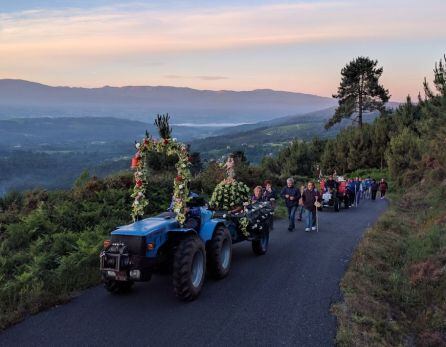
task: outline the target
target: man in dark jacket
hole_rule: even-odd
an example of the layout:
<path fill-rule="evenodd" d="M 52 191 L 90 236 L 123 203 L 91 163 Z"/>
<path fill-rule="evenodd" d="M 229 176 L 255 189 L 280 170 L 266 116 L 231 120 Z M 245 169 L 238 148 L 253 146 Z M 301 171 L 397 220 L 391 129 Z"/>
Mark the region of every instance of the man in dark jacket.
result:
<path fill-rule="evenodd" d="M 347 185 L 347 191 L 349 199 L 349 207 L 354 205 L 355 199 L 355 183 L 353 179 L 349 179 Z"/>
<path fill-rule="evenodd" d="M 379 185 L 375 179 L 373 179 L 371 185 L 371 198 L 372 200 L 376 200 L 377 190 L 378 192 Z"/>
<path fill-rule="evenodd" d="M 319 192 L 315 188 L 314 182 L 309 181 L 307 187 L 302 195 L 303 204 L 306 214 L 305 221 L 306 219 L 306 226 L 305 231 L 308 232 L 311 230 L 316 230 L 316 209 L 315 202 L 320 200 L 320 196 Z"/>
<path fill-rule="evenodd" d="M 301 196 L 300 191 L 294 187 L 294 182 L 293 178 L 287 178 L 287 186 L 282 190 L 281 195 L 284 199 L 288 212 L 289 224 L 288 231 L 294 231 L 295 225 L 295 214 L 298 206 L 298 202 Z"/>

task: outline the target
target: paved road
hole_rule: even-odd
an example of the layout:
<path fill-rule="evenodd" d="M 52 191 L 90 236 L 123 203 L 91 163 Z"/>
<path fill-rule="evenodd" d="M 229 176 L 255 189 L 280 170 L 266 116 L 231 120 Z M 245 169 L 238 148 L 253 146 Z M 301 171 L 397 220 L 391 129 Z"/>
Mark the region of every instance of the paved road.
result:
<path fill-rule="evenodd" d="M 277 221 L 275 229 L 271 235 L 269 252 L 264 257 L 253 256 L 249 242 L 234 246 L 232 269 L 229 276 L 221 281 L 207 280 L 199 299 L 191 303 L 180 303 L 173 295 L 169 276 L 155 276 L 151 282 L 137 284 L 131 294 L 123 296 L 110 295 L 100 286 L 88 290 L 69 303 L 28 318 L 0 335 L 0 346 L 42 345 L 73 346 L 127 345 L 138 346 L 209 346 L 227 346 L 232 345 L 255 346 L 261 345 L 332 346 L 336 328 L 335 318 L 328 313 L 332 302 L 339 299 L 339 283 L 354 249 L 364 232 L 388 206 L 386 201 L 366 202 L 357 209 L 344 210 L 339 213 L 328 211 L 320 214 L 320 233 L 307 233 L 303 232 L 303 224 L 299 222 L 297 231 L 289 233 L 285 221 Z"/>

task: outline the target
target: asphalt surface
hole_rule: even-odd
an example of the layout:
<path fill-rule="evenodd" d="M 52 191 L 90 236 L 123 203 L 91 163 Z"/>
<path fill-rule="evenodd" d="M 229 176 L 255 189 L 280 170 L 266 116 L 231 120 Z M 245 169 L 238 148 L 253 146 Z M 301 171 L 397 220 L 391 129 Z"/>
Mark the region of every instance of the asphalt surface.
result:
<path fill-rule="evenodd" d="M 255 257 L 248 242 L 234 245 L 232 268 L 228 277 L 219 281 L 207 279 L 200 297 L 196 301 L 189 303 L 179 302 L 173 295 L 170 276 L 154 276 L 150 282 L 136 284 L 132 293 L 121 296 L 110 295 L 100 286 L 88 290 L 68 303 L 30 317 L 0 334 L 0 346 L 108 346 L 121 345 L 144 346 L 224 346 L 236 345 L 251 346 L 274 346 L 281 345 L 304 346 L 333 346 L 336 329 L 336 320 L 329 312 L 331 304 L 340 298 L 339 282 L 342 278 L 355 247 L 365 231 L 388 206 L 384 199 L 374 202 L 362 202 L 359 208 L 354 208 L 337 213 L 330 211 L 319 212 L 320 232 L 305 233 L 303 222 L 297 222 L 297 231 L 287 232 L 287 222 L 283 220 L 277 221 L 271 235 L 268 254 Z"/>

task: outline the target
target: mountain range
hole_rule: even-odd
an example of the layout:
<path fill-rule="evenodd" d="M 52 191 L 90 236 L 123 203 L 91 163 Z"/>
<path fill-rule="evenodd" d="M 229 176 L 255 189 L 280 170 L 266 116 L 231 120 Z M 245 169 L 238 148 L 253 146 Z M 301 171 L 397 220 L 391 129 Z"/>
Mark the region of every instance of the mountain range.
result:
<path fill-rule="evenodd" d="M 249 91 L 235 91 L 225 90 L 217 91 L 165 86 L 136 86 L 114 87 L 106 86 L 98 88 L 55 87 L 28 81 L 12 79 L 0 79 L 0 119 L 23 117 L 84 117 L 88 116 L 103 117 L 111 117 L 147 121 L 151 120 L 157 113 L 170 113 L 173 123 L 217 124 L 230 123 L 240 124 L 245 123 L 254 123 L 293 114 L 302 114 L 330 107 L 336 104 L 335 99 L 313 95 L 309 94 L 261 89 Z"/>

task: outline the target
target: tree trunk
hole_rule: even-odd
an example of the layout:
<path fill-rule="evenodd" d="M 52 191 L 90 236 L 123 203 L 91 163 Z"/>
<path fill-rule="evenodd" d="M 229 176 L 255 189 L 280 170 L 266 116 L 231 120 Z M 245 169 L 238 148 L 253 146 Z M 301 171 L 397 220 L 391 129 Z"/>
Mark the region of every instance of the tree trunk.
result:
<path fill-rule="evenodd" d="M 362 123 L 363 109 L 363 83 L 364 79 L 362 75 L 361 74 L 360 81 L 359 95 L 358 104 L 358 124 L 359 128 L 362 128 L 363 122 Z"/>

